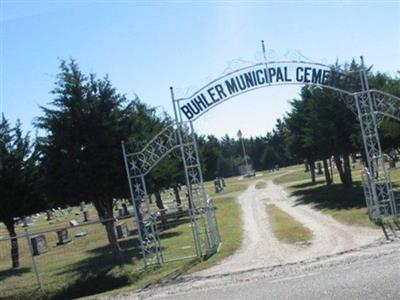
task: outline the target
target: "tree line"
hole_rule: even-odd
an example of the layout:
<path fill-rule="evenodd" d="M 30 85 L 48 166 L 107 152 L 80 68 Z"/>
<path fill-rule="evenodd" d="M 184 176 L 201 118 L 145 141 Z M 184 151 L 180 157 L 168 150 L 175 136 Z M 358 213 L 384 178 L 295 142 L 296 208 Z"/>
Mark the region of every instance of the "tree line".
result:
<path fill-rule="evenodd" d="M 42 114 L 35 119 L 34 124 L 41 134 L 35 137 L 22 133 L 20 122 L 12 126 L 3 114 L 0 124 L 0 184 L 1 196 L 0 221 L 4 223 L 10 235 L 13 267 L 19 267 L 18 244 L 15 229 L 15 219 L 58 206 L 76 206 L 82 201 L 92 202 L 101 220 L 113 219 L 114 198 L 130 198 L 121 147 L 121 141 L 135 145 L 142 145 L 172 121 L 165 112 L 160 112 L 136 98 L 131 100 L 116 90 L 108 77 L 99 78 L 94 74 L 85 75 L 74 60 L 60 62 L 60 70 L 51 92 L 53 100 L 49 105 L 41 107 Z M 277 166 L 287 166 L 307 160 L 314 181 L 315 161 L 322 161 L 326 171 L 332 157 L 344 186 L 352 186 L 350 157 L 359 154 L 364 155 L 358 120 L 334 91 L 312 87 L 303 87 L 298 98 L 291 101 L 291 110 L 282 118 L 277 121 L 274 129 L 262 136 L 244 139 L 248 159 L 256 171 L 273 169 Z M 209 180 L 219 176 L 227 177 L 239 175 L 239 167 L 244 161 L 240 140 L 227 136 L 221 137 L 198 135 L 198 142 L 204 177 Z M 155 196 L 155 203 L 160 210 L 164 209 L 161 191 L 165 188 L 173 188 L 177 203 L 181 203 L 178 187 L 185 184 L 182 162 L 178 153 L 172 153 L 152 170 L 147 179 L 148 191 Z M 380 127 L 383 149 L 395 162 L 400 144 L 400 128 L 398 123 L 385 120 Z M 392 77 L 386 74 L 369 72 L 370 86 L 400 96 L 400 76 Z M 104 223 L 112 253 L 119 257 L 120 251 L 115 234 L 113 221 Z M 357 71 L 360 67 L 354 61 L 348 64 L 334 66 L 345 71 Z M 325 172 L 327 185 L 332 182 L 329 172 Z"/>

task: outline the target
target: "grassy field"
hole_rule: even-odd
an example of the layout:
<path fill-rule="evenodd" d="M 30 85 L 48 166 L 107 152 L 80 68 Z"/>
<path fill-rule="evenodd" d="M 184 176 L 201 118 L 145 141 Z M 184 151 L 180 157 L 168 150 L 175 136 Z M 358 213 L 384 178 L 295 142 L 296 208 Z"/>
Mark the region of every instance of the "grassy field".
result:
<path fill-rule="evenodd" d="M 257 181 L 255 187 L 257 189 L 265 189 L 267 185 L 268 184 L 264 181 Z"/>
<path fill-rule="evenodd" d="M 309 244 L 312 237 L 312 232 L 306 227 L 297 221 L 285 212 L 280 209 L 274 204 L 268 204 L 266 208 L 267 212 L 272 224 L 272 230 L 277 239 L 285 243 L 294 244 Z"/>
<path fill-rule="evenodd" d="M 227 187 L 221 192 L 215 195 L 213 182 L 208 182 L 206 186 L 211 196 L 213 197 L 216 208 L 216 215 L 218 222 L 219 229 L 222 241 L 219 252 L 211 256 L 204 260 L 195 259 L 165 264 L 155 269 L 156 273 L 141 273 L 142 278 L 133 282 L 127 283 L 124 287 L 112 290 L 102 294 L 97 294 L 96 297 L 102 295 L 116 295 L 134 291 L 155 283 L 168 280 L 182 274 L 195 272 L 209 267 L 221 260 L 233 254 L 241 245 L 243 237 L 241 211 L 240 207 L 235 198 L 253 182 L 250 180 L 243 180 L 239 177 L 225 179 Z M 95 297 L 88 297 L 84 299 L 92 299 Z M 159 272 L 163 272 L 160 276 Z"/>
<path fill-rule="evenodd" d="M 104 227 L 99 223 L 68 229 L 74 242 L 64 246 L 56 246 L 57 237 L 54 231 L 46 234 L 49 252 L 35 257 L 36 263 L 43 283 L 46 297 L 37 289 L 27 242 L 23 238 L 19 238 L 21 267 L 17 270 L 10 270 L 9 241 L 0 242 L 0 299 L 37 299 L 41 298 L 56 299 L 68 299 L 96 295 L 100 293 L 115 294 L 136 290 L 157 282 L 175 277 L 180 274 L 199 270 L 207 267 L 232 254 L 240 247 L 242 239 L 242 226 L 240 205 L 235 201 L 238 194 L 254 181 L 237 178 L 227 178 L 225 190 L 215 195 L 212 182 L 207 184 L 210 194 L 214 199 L 222 242 L 219 252 L 203 261 L 194 257 L 195 251 L 192 232 L 188 218 L 183 218 L 178 220 L 162 232 L 160 237 L 165 259 L 172 260 L 184 256 L 193 256 L 185 260 L 169 262 L 159 267 L 153 267 L 144 273 L 142 260 L 138 248 L 138 243 L 135 224 L 131 218 L 125 220 L 132 234 L 127 238 L 120 240 L 120 245 L 123 250 L 123 260 L 118 262 L 111 256 L 108 249 Z M 71 212 L 70 216 L 51 224 L 44 220 L 39 220 L 28 230 L 45 229 L 68 224 L 68 219 L 75 218 L 80 221 L 81 216 Z M 85 231 L 88 235 L 83 238 L 73 238 L 76 232 Z"/>
<path fill-rule="evenodd" d="M 54 231 L 45 235 L 50 249 L 48 253 L 35 257 L 36 263 L 46 291 L 46 298 L 37 290 L 27 243 L 25 238 L 19 238 L 21 267 L 17 270 L 10 270 L 9 241 L 0 241 L 0 299 L 37 299 L 41 298 L 58 299 L 68 299 L 102 294 L 118 294 L 134 290 L 187 273 L 203 269 L 232 254 L 240 247 L 243 235 L 242 230 L 241 210 L 235 199 L 240 192 L 246 189 L 249 184 L 256 183 L 259 189 L 265 187 L 261 180 L 272 178 L 277 182 L 285 185 L 286 189 L 298 198 L 299 204 L 306 203 L 344 223 L 363 226 L 375 226 L 369 221 L 360 182 L 361 168 L 357 164 L 353 174 L 355 185 L 347 190 L 340 185 L 337 173 L 334 177 L 334 185 L 326 186 L 321 176 L 314 185 L 310 183 L 309 174 L 305 173 L 302 165 L 279 169 L 279 171 L 259 173 L 257 177 L 245 180 L 238 177 L 225 179 L 226 187 L 222 192 L 215 194 L 213 182 L 206 182 L 208 193 L 214 198 L 222 243 L 218 253 L 202 261 L 196 258 L 189 258 L 185 260 L 170 262 L 144 272 L 136 234 L 136 227 L 131 217 L 125 221 L 133 235 L 119 241 L 125 258 L 117 264 L 109 253 L 104 227 L 98 223 L 75 228 L 69 228 L 69 232 L 72 237 L 79 231 L 85 231 L 88 235 L 84 238 L 73 238 L 73 243 L 63 246 L 56 246 L 57 237 Z M 189 219 L 181 218 L 161 233 L 161 242 L 166 260 L 171 260 L 183 256 L 194 256 L 194 246 Z M 307 229 L 298 237 L 289 216 L 275 207 L 267 207 L 274 219 L 276 234 L 290 242 L 307 240 Z M 49 224 L 42 215 L 29 230 L 44 230 L 67 226 L 70 219 L 76 219 L 80 224 L 83 219 L 78 208 L 72 208 L 68 215 L 60 216 Z M 400 170 L 391 170 L 391 175 L 396 187 L 400 188 Z M 90 206 L 90 220 L 98 219 L 94 209 Z M 0 226 L 0 236 L 7 236 L 4 227 Z M 24 233 L 23 229 L 18 226 L 18 233 Z M 170 198 L 166 203 L 172 203 Z M 297 229 L 299 224 L 294 224 Z"/>
<path fill-rule="evenodd" d="M 361 180 L 362 165 L 357 162 L 352 172 L 354 184 L 351 188 L 345 188 L 340 184 L 340 180 L 336 170 L 334 170 L 334 183 L 330 186 L 325 185 L 325 176 L 318 176 L 315 184 L 311 184 L 310 173 L 305 173 L 302 165 L 287 168 L 287 173 L 274 179 L 275 183 L 283 184 L 290 193 L 298 198 L 298 203 L 301 204 L 305 203 L 325 213 L 330 215 L 339 221 L 350 225 L 371 227 L 376 228 L 378 227 L 369 220 Z M 389 174 L 396 190 L 400 188 L 400 169 L 390 169 Z"/>
<path fill-rule="evenodd" d="M 294 182 L 303 181 L 311 181 L 311 177 L 310 172 L 304 172 L 304 165 L 296 165 L 298 166 L 287 167 L 285 174 L 274 179 L 275 182 L 279 184 L 289 184 Z M 355 163 L 355 169 L 352 171 L 353 177 L 356 181 L 360 181 L 361 177 L 362 165 Z M 333 175 L 334 182 L 339 182 L 340 180 L 339 176 L 336 170 L 334 169 Z M 324 174 L 316 174 L 316 180 L 321 181 L 325 180 Z"/>

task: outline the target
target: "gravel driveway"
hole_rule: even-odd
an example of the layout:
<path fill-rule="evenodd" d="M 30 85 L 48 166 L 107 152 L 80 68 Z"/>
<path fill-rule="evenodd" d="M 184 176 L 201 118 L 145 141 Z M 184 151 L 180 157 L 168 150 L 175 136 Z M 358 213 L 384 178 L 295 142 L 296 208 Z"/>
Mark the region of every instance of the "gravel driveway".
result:
<path fill-rule="evenodd" d="M 267 278 L 271 279 L 282 278 L 330 266 L 341 265 L 371 257 L 384 255 L 385 251 L 391 253 L 398 250 L 398 246 L 393 248 L 392 244 L 387 245 L 380 230 L 349 226 L 340 223 L 328 215 L 323 214 L 307 205 L 296 205 L 295 198 L 291 197 L 283 188 L 268 179 L 266 189 L 255 189 L 255 184 L 253 184 L 237 198 L 243 211 L 244 235 L 244 241 L 241 248 L 233 255 L 210 268 L 193 274 L 183 276 L 173 281 L 154 286 L 137 293 L 117 297 L 113 299 L 126 299 L 170 297 L 184 299 L 178 295 L 200 295 L 195 291 L 201 291 L 205 293 L 210 289 L 219 289 L 219 294 L 228 286 L 246 283 Z M 310 245 L 290 245 L 279 242 L 272 233 L 265 205 L 271 202 L 313 231 L 313 238 Z"/>

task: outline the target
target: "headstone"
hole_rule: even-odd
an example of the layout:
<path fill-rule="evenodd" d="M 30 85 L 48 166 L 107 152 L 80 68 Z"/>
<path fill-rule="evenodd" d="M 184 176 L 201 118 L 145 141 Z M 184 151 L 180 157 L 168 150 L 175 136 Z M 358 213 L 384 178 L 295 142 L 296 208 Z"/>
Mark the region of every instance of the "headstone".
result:
<path fill-rule="evenodd" d="M 126 203 L 123 203 L 122 206 L 123 211 L 125 216 L 129 215 L 130 214 L 127 207 Z"/>
<path fill-rule="evenodd" d="M 88 236 L 87 235 L 87 233 L 85 232 L 79 232 L 75 234 L 75 237 L 79 237 L 77 238 L 82 237 Z"/>
<path fill-rule="evenodd" d="M 219 176 L 219 181 L 218 179 L 220 188 L 222 191 L 224 188 L 224 186 L 223 186 L 221 178 Z"/>
<path fill-rule="evenodd" d="M 218 178 L 214 179 L 214 181 L 215 193 L 219 193 L 221 189 L 220 186 L 220 184 Z"/>
<path fill-rule="evenodd" d="M 322 174 L 322 166 L 321 162 L 317 162 L 317 174 Z"/>
<path fill-rule="evenodd" d="M 118 239 L 127 238 L 129 233 L 127 224 L 124 222 L 123 222 L 116 225 L 116 230 Z"/>
<path fill-rule="evenodd" d="M 75 220 L 74 219 L 69 221 L 69 225 L 72 227 L 75 227 L 79 225 L 79 223 Z"/>
<path fill-rule="evenodd" d="M 86 206 L 85 202 L 83 200 L 80 204 L 80 210 L 83 212 L 85 210 Z"/>
<path fill-rule="evenodd" d="M 63 245 L 67 244 L 71 242 L 71 239 L 69 238 L 68 231 L 66 228 L 63 228 L 56 231 L 58 237 L 58 241 L 57 245 Z"/>
<path fill-rule="evenodd" d="M 226 186 L 225 182 L 224 177 L 221 177 L 222 186 L 225 187 L 226 187 Z"/>
<path fill-rule="evenodd" d="M 396 168 L 396 159 L 394 158 L 390 158 L 389 161 L 389 168 Z"/>
<path fill-rule="evenodd" d="M 124 217 L 124 212 L 123 208 L 119 208 L 118 211 L 118 216 L 121 217 L 119 218 Z"/>
<path fill-rule="evenodd" d="M 46 238 L 44 234 L 39 234 L 41 235 L 37 235 L 33 236 L 30 238 L 33 252 L 33 255 L 36 256 L 47 252 L 48 251 L 47 242 Z"/>
<path fill-rule="evenodd" d="M 46 212 L 47 220 L 48 221 L 52 220 L 53 214 L 51 210 L 47 210 Z"/>
<path fill-rule="evenodd" d="M 309 172 L 309 165 L 307 160 L 304 160 L 304 164 L 305 170 L 304 172 Z"/>
<path fill-rule="evenodd" d="M 23 227 L 26 227 L 32 225 L 33 223 L 32 217 L 24 217 L 23 220 Z"/>
<path fill-rule="evenodd" d="M 219 177 L 218 180 L 219 185 L 221 192 L 224 188 L 224 186 L 222 181 L 222 177 Z"/>
<path fill-rule="evenodd" d="M 87 211 L 83 211 L 84 218 L 84 222 L 88 222 L 89 220 L 89 212 Z"/>

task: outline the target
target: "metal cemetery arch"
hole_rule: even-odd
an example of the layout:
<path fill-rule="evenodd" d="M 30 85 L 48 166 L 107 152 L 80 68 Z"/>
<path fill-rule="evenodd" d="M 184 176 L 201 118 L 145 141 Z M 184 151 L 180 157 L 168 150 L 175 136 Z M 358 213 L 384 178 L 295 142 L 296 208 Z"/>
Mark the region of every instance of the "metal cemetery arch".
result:
<path fill-rule="evenodd" d="M 125 145 L 122 141 L 122 145 L 131 196 L 135 210 L 135 216 L 140 244 L 145 266 L 162 263 L 166 261 L 163 256 L 157 223 L 157 214 L 151 210 L 149 194 L 147 193 L 145 177 L 161 160 L 175 150 L 180 150 L 185 171 L 186 188 L 189 205 L 187 209 L 190 219 L 193 235 L 196 256 L 201 257 L 216 252 L 220 242 L 218 227 L 215 216 L 213 201 L 208 196 L 204 187 L 198 149 L 193 127 L 191 123 L 183 122 L 179 123 L 175 122 L 166 127 L 144 146 L 141 151 L 127 154 Z"/>
<path fill-rule="evenodd" d="M 126 153 L 126 146 L 122 143 L 131 196 L 135 209 L 140 242 L 145 266 L 164 262 L 163 254 L 161 249 L 155 213 L 151 211 L 149 204 L 149 196 L 146 189 L 145 177 L 158 162 L 174 150 L 179 148 L 184 166 L 190 218 L 196 250 L 196 255 L 200 257 L 216 251 L 220 243 L 220 239 L 212 201 L 208 196 L 204 186 L 193 122 L 201 116 L 224 101 L 247 92 L 263 87 L 283 85 L 306 85 L 326 88 L 336 92 L 339 99 L 356 114 L 360 124 L 367 161 L 367 165 L 363 174 L 363 186 L 370 219 L 378 224 L 384 217 L 393 217 L 396 222 L 399 217 L 400 207 L 395 197 L 391 183 L 386 170 L 377 127 L 385 116 L 400 121 L 400 98 L 387 93 L 369 88 L 367 74 L 362 56 L 361 61 L 362 70 L 352 73 L 353 77 L 323 64 L 300 60 L 280 61 L 267 61 L 264 44 L 262 42 L 263 61 L 242 68 L 238 68 L 210 82 L 188 97 L 176 99 L 172 87 L 171 94 L 174 110 L 175 122 L 165 128 L 150 141 L 141 151 L 134 153 Z M 355 82 L 354 75 L 358 78 Z"/>

